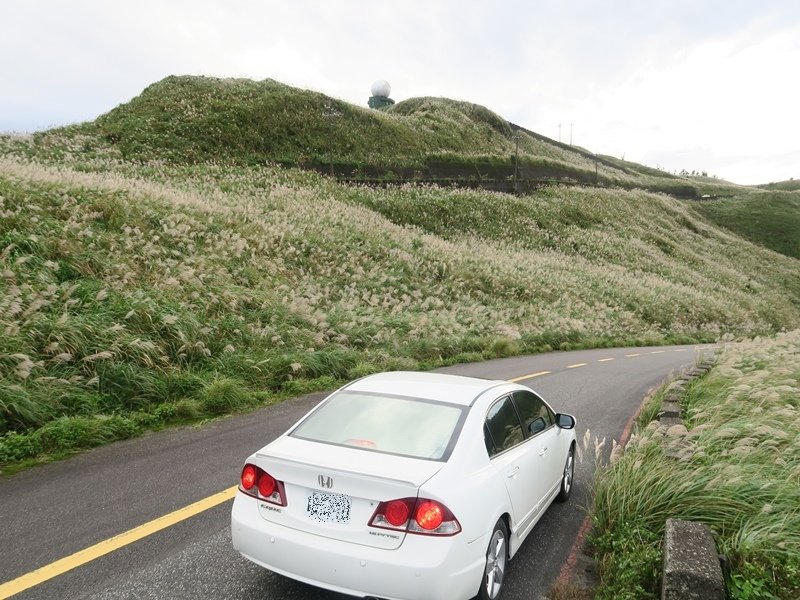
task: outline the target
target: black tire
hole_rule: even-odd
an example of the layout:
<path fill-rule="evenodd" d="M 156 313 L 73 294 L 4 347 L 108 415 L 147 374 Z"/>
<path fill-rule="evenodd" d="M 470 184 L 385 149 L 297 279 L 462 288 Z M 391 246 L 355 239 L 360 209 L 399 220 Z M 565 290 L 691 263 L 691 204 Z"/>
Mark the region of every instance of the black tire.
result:
<path fill-rule="evenodd" d="M 508 533 L 505 523 L 502 518 L 495 524 L 486 553 L 486 565 L 480 588 L 476 599 L 483 600 L 496 600 L 501 597 L 508 559 Z"/>
<path fill-rule="evenodd" d="M 566 460 L 562 478 L 560 490 L 555 499 L 558 502 L 564 502 L 568 500 L 571 494 L 574 484 L 574 476 L 575 450 L 574 446 L 571 446 Z"/>

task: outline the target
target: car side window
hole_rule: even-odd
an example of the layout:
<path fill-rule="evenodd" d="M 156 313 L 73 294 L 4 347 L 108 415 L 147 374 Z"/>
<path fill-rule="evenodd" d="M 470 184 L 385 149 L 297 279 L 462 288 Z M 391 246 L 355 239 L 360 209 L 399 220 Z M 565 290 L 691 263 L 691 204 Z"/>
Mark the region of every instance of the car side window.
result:
<path fill-rule="evenodd" d="M 512 447 L 525 439 L 521 423 L 513 402 L 509 396 L 505 396 L 493 404 L 487 414 L 485 431 L 492 439 L 485 442 L 491 456 Z"/>
<path fill-rule="evenodd" d="M 554 415 L 541 398 L 531 391 L 515 391 L 513 395 L 523 426 L 526 436 L 530 437 L 548 428 L 554 424 L 555 420 Z"/>
<path fill-rule="evenodd" d="M 497 453 L 494 444 L 491 434 L 486 423 L 484 425 L 484 436 L 485 444 L 487 452 L 490 457 Z"/>

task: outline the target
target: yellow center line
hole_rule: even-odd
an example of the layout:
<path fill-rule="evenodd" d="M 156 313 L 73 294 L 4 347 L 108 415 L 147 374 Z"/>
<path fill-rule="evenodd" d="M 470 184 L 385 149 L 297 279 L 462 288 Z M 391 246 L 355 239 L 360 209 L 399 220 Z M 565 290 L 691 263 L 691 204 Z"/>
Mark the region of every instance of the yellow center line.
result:
<path fill-rule="evenodd" d="M 664 353 L 667 351 L 661 350 L 657 351 L 651 351 L 651 354 L 659 354 Z"/>
<path fill-rule="evenodd" d="M 0 585 L 0 600 L 3 600 L 96 559 L 214 507 L 234 497 L 238 488 L 234 486 L 213 495 L 103 541 Z"/>
<path fill-rule="evenodd" d="M 516 382 L 541 376 L 551 373 L 551 371 L 541 371 L 534 373 L 525 375 L 514 378 L 508 379 L 509 382 Z"/>
<path fill-rule="evenodd" d="M 596 362 L 607 362 L 615 360 L 615 358 L 611 357 L 613 358 L 608 358 L 600 359 Z"/>
<path fill-rule="evenodd" d="M 586 366 L 587 363 L 578 363 L 576 364 L 570 365 L 565 368 L 571 369 L 576 368 L 578 368 L 584 366 Z"/>
<path fill-rule="evenodd" d="M 624 356 L 629 357 L 634 357 L 642 355 L 639 353 L 634 353 L 632 354 L 627 354 Z"/>

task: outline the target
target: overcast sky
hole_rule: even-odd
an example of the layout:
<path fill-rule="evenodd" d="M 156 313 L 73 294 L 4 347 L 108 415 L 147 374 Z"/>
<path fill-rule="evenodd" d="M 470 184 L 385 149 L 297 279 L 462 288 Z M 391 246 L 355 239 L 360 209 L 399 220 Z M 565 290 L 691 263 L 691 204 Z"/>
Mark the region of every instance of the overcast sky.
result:
<path fill-rule="evenodd" d="M 366 106 L 372 81 L 388 79 L 395 101 L 426 94 L 466 100 L 485 105 L 505 118 L 553 138 L 568 142 L 571 128 L 573 142 L 590 150 L 668 169 L 704 171 L 738 183 L 752 184 L 800 177 L 800 0 L 584 0 L 472 1 L 238 0 L 0 0 L 0 131 L 30 131 L 92 119 L 139 94 L 148 85 L 172 74 L 199 74 L 226 77 L 271 78 Z"/>

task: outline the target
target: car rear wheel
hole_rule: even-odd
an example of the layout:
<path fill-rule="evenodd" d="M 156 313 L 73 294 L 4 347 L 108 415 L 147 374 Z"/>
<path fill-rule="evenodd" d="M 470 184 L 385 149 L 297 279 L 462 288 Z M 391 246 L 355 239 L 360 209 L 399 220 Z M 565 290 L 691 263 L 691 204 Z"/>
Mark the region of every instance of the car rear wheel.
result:
<path fill-rule="evenodd" d="M 574 461 L 575 451 L 574 446 L 570 448 L 566 461 L 562 477 L 561 486 L 559 493 L 556 498 L 556 501 L 561 502 L 568 500 L 571 494 L 574 480 Z"/>
<path fill-rule="evenodd" d="M 477 598 L 481 600 L 495 600 L 499 598 L 502 590 L 506 569 L 508 553 L 508 533 L 504 522 L 501 518 L 495 525 L 486 553 L 486 560 L 485 571 L 481 587 Z"/>

